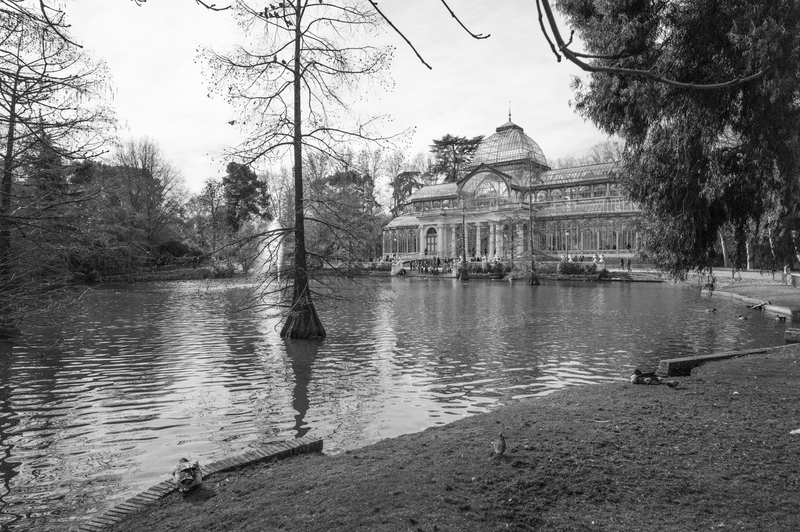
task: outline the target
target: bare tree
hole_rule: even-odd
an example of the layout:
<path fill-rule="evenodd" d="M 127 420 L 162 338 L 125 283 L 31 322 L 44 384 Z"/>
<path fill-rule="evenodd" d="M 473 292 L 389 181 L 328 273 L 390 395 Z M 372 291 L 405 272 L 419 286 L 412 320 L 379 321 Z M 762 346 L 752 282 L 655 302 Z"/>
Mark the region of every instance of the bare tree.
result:
<path fill-rule="evenodd" d="M 120 144 L 114 156 L 114 161 L 118 166 L 117 179 L 108 192 L 116 198 L 126 218 L 125 222 L 131 231 L 141 234 L 141 246 L 149 250 L 164 238 L 164 229 L 176 219 L 182 206 L 185 195 L 182 177 L 166 158 L 156 141 L 147 138 L 135 140 L 130 139 Z"/>
<path fill-rule="evenodd" d="M 394 218 L 399 215 L 401 207 L 405 200 L 401 192 L 396 185 L 397 178 L 404 170 L 408 163 L 405 151 L 398 149 L 392 152 L 386 159 L 386 169 L 389 179 L 389 189 L 390 197 L 388 200 L 388 210 Z"/>
<path fill-rule="evenodd" d="M 607 141 L 593 145 L 585 155 L 579 155 L 569 154 L 561 157 L 552 162 L 552 168 L 564 168 L 611 162 L 621 161 L 623 156 L 623 143 L 616 141 Z"/>
<path fill-rule="evenodd" d="M 189 214 L 188 218 L 193 227 L 193 232 L 197 237 L 199 246 L 206 249 L 216 250 L 222 240 L 225 226 L 225 217 L 226 213 L 222 181 L 215 179 L 207 179 L 200 193 L 191 198 L 188 204 Z"/>
<path fill-rule="evenodd" d="M 355 45 L 366 31 L 376 28 L 380 21 L 367 2 L 356 0 L 325 1 L 289 0 L 264 8 L 263 3 L 237 2 L 237 14 L 244 32 L 253 38 L 233 53 L 225 56 L 208 50 L 206 55 L 214 73 L 213 85 L 240 110 L 241 124 L 250 137 L 235 150 L 237 156 L 248 162 L 264 159 L 279 159 L 288 153 L 292 156 L 294 180 L 294 224 L 288 228 L 273 228 L 266 237 L 281 237 L 289 230 L 293 236 L 291 285 L 284 288 L 288 307 L 281 335 L 292 338 L 322 338 L 326 334 L 315 308 L 306 244 L 306 224 L 309 212 L 304 193 L 304 170 L 311 155 L 323 153 L 335 160 L 343 161 L 342 147 L 354 141 L 368 139 L 371 121 L 362 122 L 355 118 L 347 125 L 347 104 L 358 79 L 380 75 L 388 65 L 389 50 L 368 45 Z"/>
<path fill-rule="evenodd" d="M 104 65 L 95 63 L 54 30 L 52 25 L 27 15 L 22 4 L 13 3 L 17 11 L 9 9 L 9 5 L 0 6 L 3 16 L 0 20 L 0 130 L 2 173 L 0 184 L 0 311 L 4 318 L 25 313 L 19 302 L 27 301 L 35 306 L 36 298 L 25 296 L 38 284 L 24 281 L 42 261 L 34 260 L 33 264 L 21 264 L 27 260 L 13 250 L 15 242 L 27 241 L 48 231 L 63 231 L 74 232 L 76 228 L 46 224 L 68 205 L 76 206 L 83 199 L 75 196 L 65 197 L 67 180 L 62 167 L 64 161 L 96 156 L 101 152 L 110 121 L 110 113 L 102 104 L 105 76 Z"/>

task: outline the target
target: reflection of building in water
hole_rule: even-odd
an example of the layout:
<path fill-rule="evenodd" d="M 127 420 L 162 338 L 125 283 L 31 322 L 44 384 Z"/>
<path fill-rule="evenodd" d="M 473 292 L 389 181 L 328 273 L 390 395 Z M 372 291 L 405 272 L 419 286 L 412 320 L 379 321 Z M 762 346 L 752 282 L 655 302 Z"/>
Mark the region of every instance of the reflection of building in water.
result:
<path fill-rule="evenodd" d="M 410 259 L 425 257 L 461 257 L 464 239 L 462 229 L 466 225 L 466 255 L 504 259 L 529 253 L 531 218 L 534 230 L 533 247 L 535 253 L 557 256 L 561 254 L 604 254 L 606 259 L 630 257 L 637 244 L 634 222 L 640 211 L 637 205 L 621 196 L 613 175 L 614 162 L 551 170 L 540 147 L 520 127 L 509 120 L 481 143 L 467 172 L 455 183 L 426 186 L 411 194 L 402 213 L 384 228 L 383 239 L 385 254 Z"/>

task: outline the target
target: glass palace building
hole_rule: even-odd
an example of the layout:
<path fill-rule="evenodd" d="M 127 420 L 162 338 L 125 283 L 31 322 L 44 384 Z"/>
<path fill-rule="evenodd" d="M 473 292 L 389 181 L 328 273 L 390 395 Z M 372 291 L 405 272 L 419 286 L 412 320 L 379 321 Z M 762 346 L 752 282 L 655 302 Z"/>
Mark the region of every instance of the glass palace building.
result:
<path fill-rule="evenodd" d="M 471 165 L 456 183 L 423 186 L 410 196 L 401 215 L 391 220 L 383 230 L 384 254 L 396 259 L 408 260 L 426 257 L 459 258 L 466 244 L 466 257 L 503 261 L 530 255 L 531 241 L 535 255 L 542 257 L 583 256 L 589 261 L 593 255 L 604 255 L 606 262 L 632 257 L 637 244 L 635 222 L 640 211 L 636 204 L 621 196 L 613 176 L 614 162 L 551 170 L 539 145 L 525 134 L 522 128 L 509 120 L 483 141 L 475 153 Z"/>

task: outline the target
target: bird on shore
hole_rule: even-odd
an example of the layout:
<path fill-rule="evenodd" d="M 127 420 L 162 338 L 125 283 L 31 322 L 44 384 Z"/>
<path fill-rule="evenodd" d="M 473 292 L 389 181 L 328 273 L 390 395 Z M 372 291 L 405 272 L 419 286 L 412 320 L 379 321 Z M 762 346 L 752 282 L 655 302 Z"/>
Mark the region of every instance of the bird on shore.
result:
<path fill-rule="evenodd" d="M 202 481 L 202 474 L 198 460 L 190 461 L 186 458 L 181 458 L 173 473 L 173 478 L 179 491 L 183 493 L 199 485 Z"/>
<path fill-rule="evenodd" d="M 492 457 L 494 458 L 498 458 L 504 454 L 506 449 L 506 441 L 504 435 L 500 432 L 497 439 L 492 442 L 492 448 L 493 452 Z"/>
<path fill-rule="evenodd" d="M 781 321 L 786 321 L 786 316 L 782 316 L 778 315 L 780 316 L 776 316 L 776 320 Z"/>
<path fill-rule="evenodd" d="M 666 380 L 666 378 L 658 375 L 654 372 L 643 373 L 640 369 L 635 369 L 633 373 L 630 375 L 629 380 L 632 384 L 643 384 L 650 385 L 665 384 L 671 388 L 676 388 L 681 382 L 674 380 Z"/>
<path fill-rule="evenodd" d="M 660 379 L 655 372 L 643 372 L 637 368 L 633 372 L 629 378 L 629 381 L 633 384 L 656 384 L 660 383 Z"/>

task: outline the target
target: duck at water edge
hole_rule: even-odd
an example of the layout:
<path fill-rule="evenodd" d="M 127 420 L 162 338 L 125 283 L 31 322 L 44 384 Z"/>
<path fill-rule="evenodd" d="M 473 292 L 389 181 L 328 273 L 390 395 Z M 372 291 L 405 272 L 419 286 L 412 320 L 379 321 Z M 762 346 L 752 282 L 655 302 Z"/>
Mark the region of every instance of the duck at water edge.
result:
<path fill-rule="evenodd" d="M 182 492 L 186 492 L 202 483 L 202 474 L 198 460 L 190 461 L 186 458 L 181 458 L 173 473 L 173 478 L 176 484 L 178 491 Z"/>

